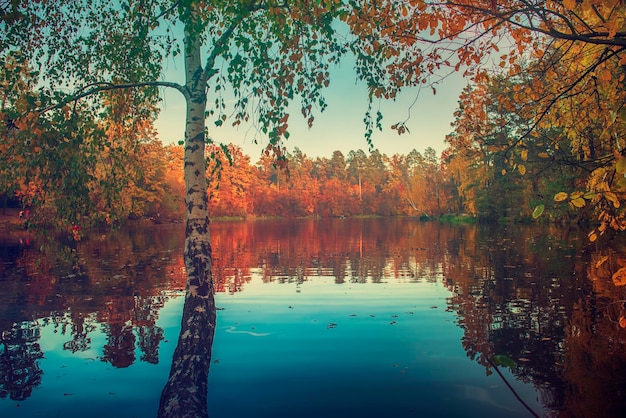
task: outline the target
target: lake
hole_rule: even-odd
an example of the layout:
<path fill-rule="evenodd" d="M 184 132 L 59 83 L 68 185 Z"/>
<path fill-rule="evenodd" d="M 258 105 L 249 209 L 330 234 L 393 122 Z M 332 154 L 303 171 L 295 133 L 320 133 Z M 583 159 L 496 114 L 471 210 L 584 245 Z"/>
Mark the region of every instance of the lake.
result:
<path fill-rule="evenodd" d="M 586 231 L 556 226 L 458 226 L 404 219 L 337 219 L 326 220 L 214 222 L 211 226 L 218 317 L 209 380 L 209 413 L 211 417 L 618 417 L 626 413 L 626 330 L 619 324 L 626 314 L 626 286 L 616 285 L 613 274 L 626 264 L 624 240 L 589 244 Z M 0 417 L 155 417 L 161 391 L 167 379 L 180 326 L 185 278 L 183 257 L 184 226 L 161 225 L 92 234 L 79 242 L 65 242 L 20 232 L 0 231 Z"/>

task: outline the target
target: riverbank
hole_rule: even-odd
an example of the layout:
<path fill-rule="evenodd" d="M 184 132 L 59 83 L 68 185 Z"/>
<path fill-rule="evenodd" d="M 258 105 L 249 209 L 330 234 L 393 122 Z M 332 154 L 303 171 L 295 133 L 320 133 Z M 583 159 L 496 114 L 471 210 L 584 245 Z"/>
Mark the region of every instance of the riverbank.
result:
<path fill-rule="evenodd" d="M 20 229 L 25 221 L 19 217 L 19 209 L 15 208 L 8 208 L 4 210 L 0 209 L 0 230 L 15 229 Z"/>

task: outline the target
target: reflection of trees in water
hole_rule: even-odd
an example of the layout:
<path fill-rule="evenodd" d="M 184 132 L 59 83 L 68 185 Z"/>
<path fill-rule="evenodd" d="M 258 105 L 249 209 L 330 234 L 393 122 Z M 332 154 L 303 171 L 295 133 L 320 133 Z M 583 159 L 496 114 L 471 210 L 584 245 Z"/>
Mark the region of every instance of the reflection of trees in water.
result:
<path fill-rule="evenodd" d="M 300 285 L 314 277 L 333 277 L 336 283 L 356 283 L 379 282 L 391 278 L 403 281 L 436 280 L 441 273 L 441 246 L 453 231 L 460 229 L 434 223 L 419 223 L 409 219 L 330 219 L 332 220 L 272 221 L 244 223 L 212 224 L 212 235 L 214 262 L 214 279 L 217 292 L 240 292 L 256 273 L 265 282 L 295 283 Z"/>
<path fill-rule="evenodd" d="M 95 319 L 91 316 L 86 320 L 82 314 L 78 314 L 73 317 L 71 321 L 71 333 L 72 339 L 64 343 L 63 348 L 74 353 L 88 351 L 91 347 L 91 339 L 88 335 L 96 329 Z"/>
<path fill-rule="evenodd" d="M 10 399 L 19 401 L 24 400 L 30 396 L 33 389 L 40 384 L 43 372 L 39 367 L 38 360 L 44 357 L 38 342 L 40 337 L 39 326 L 36 322 L 23 322 L 0 334 L 0 398 L 10 397 Z"/>
<path fill-rule="evenodd" d="M 491 371 L 487 357 L 501 353 L 517 361 L 516 378 L 534 383 L 541 390 L 544 404 L 556 410 L 560 416 L 620 416 L 616 412 L 626 410 L 623 391 L 626 386 L 626 338 L 618 320 L 626 313 L 626 287 L 616 287 L 611 280 L 614 270 L 625 264 L 624 249 L 587 252 L 585 234 L 578 236 L 558 227 L 545 229 L 508 227 L 500 230 L 418 223 L 410 220 L 345 220 L 220 223 L 212 224 L 215 287 L 217 291 L 240 292 L 255 275 L 268 282 L 304 283 L 319 276 L 334 277 L 336 282 L 364 283 L 385 280 L 412 282 L 441 281 L 452 291 L 448 308 L 458 313 L 458 325 L 465 330 L 461 343 L 469 356 Z M 33 323 L 31 334 L 13 329 L 11 325 L 35 317 L 67 337 L 64 348 L 72 353 L 95 349 L 102 353 L 101 359 L 121 368 L 138 360 L 157 364 L 164 330 L 156 326 L 158 313 L 169 297 L 167 291 L 185 288 L 182 230 L 121 231 L 81 242 L 55 262 L 55 248 L 36 244 L 3 252 L 3 267 L 0 271 L 0 329 L 4 329 L 0 351 L 0 396 L 25 399 L 42 378 L 37 361 L 43 354 L 33 336 L 39 336 Z M 101 323 L 107 338 L 106 347 L 92 347 L 91 336 Z"/>
<path fill-rule="evenodd" d="M 103 348 L 103 355 L 102 360 L 111 363 L 114 367 L 123 368 L 127 367 L 133 364 L 135 360 L 135 342 L 136 338 L 133 332 L 133 326 L 129 323 L 104 324 L 104 331 L 107 335 L 107 343 Z"/>
<path fill-rule="evenodd" d="M 63 348 L 72 354 L 93 349 L 102 350 L 100 359 L 109 362 L 116 367 L 129 367 L 136 359 L 136 348 L 141 349 L 140 360 L 155 364 L 159 361 L 159 346 L 163 338 L 163 329 L 156 326 L 158 312 L 169 298 L 170 291 L 184 287 L 185 279 L 182 256 L 184 232 L 181 228 L 151 228 L 142 230 L 111 231 L 107 236 L 96 235 L 80 242 L 64 243 L 53 239 L 30 237 L 27 246 L 21 237 L 0 244 L 0 330 L 2 336 L 0 348 L 0 396 L 20 400 L 27 398 L 43 376 L 36 360 L 44 356 L 38 345 L 39 329 L 31 325 L 33 332 L 27 335 L 28 328 L 14 330 L 11 324 L 37 317 L 42 325 L 53 327 L 55 332 L 66 337 Z M 92 337 L 99 324 L 104 324 L 100 329 L 108 335 L 105 347 L 92 347 Z"/>
<path fill-rule="evenodd" d="M 567 232 L 555 229 L 538 232 L 531 236 L 523 235 L 524 230 L 512 228 L 506 231 L 492 231 L 456 249 L 446 264 L 445 275 L 453 295 L 449 300 L 449 309 L 458 313 L 458 323 L 464 330 L 462 343 L 469 357 L 476 360 L 490 371 L 491 367 L 486 357 L 505 354 L 517 363 L 514 373 L 519 380 L 530 381 L 541 391 L 543 404 L 559 416 L 601 417 L 619 416 L 626 406 L 622 392 L 626 386 L 626 334 L 609 315 L 605 305 L 611 304 L 610 300 L 624 300 L 624 290 L 613 286 L 609 277 L 601 281 L 612 289 L 601 296 L 596 289 L 598 281 L 588 274 L 587 267 L 590 263 L 589 253 L 583 247 L 585 236 L 570 236 Z"/>

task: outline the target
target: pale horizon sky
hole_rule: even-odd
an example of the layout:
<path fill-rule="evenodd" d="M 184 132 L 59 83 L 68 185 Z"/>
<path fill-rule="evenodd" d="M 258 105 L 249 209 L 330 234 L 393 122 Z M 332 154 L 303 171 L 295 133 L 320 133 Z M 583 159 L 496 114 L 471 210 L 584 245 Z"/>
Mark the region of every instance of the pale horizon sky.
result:
<path fill-rule="evenodd" d="M 363 118 L 367 109 L 367 91 L 364 83 L 355 83 L 356 77 L 351 63 L 344 63 L 331 71 L 330 86 L 323 91 L 329 105 L 324 113 L 317 112 L 313 126 L 310 130 L 296 103 L 289 119 L 290 138 L 285 143 L 288 152 L 292 152 L 296 147 L 309 157 L 331 157 L 334 151 L 339 150 L 346 156 L 349 151 L 361 149 L 369 154 L 364 134 L 365 129 Z M 400 135 L 389 126 L 406 119 L 411 105 L 418 94 L 418 88 L 405 91 L 396 101 L 383 101 L 381 105 L 383 132 L 375 131 L 373 136 L 374 146 L 382 153 L 390 156 L 397 153 L 405 155 L 414 149 L 422 153 L 427 147 L 433 147 L 439 155 L 446 147 L 444 139 L 452 130 L 453 113 L 458 105 L 458 97 L 467 82 L 458 74 L 453 74 L 436 86 L 437 92 L 434 96 L 431 87 L 425 87 L 420 91 L 416 102 L 410 111 L 411 116 L 406 125 L 411 132 Z M 184 138 L 185 112 L 185 102 L 180 93 L 172 89 L 164 89 L 163 94 L 162 112 L 155 124 L 160 139 L 164 145 L 175 143 Z M 241 147 L 253 163 L 258 160 L 267 143 L 258 133 L 259 144 L 253 144 L 255 129 L 243 124 L 236 128 L 231 127 L 232 121 L 228 120 L 219 129 L 209 117 L 207 124 L 210 136 L 217 142 L 232 143 Z M 183 68 L 169 68 L 167 81 L 179 81 L 183 74 Z M 372 108 L 379 106 L 376 101 Z M 213 100 L 209 95 L 209 103 Z"/>

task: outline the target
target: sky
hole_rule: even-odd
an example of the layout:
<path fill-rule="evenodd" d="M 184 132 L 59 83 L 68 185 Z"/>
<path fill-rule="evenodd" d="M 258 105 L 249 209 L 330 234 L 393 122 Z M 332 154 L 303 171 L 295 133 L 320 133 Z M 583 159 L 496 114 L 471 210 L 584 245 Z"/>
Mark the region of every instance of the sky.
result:
<path fill-rule="evenodd" d="M 380 152 L 390 156 L 397 153 L 406 155 L 413 149 L 422 152 L 428 147 L 434 148 L 438 154 L 445 149 L 444 137 L 452 131 L 453 112 L 457 109 L 459 95 L 467 82 L 455 73 L 436 86 L 436 94 L 429 88 L 407 90 L 394 101 L 386 101 L 381 104 L 383 132 L 375 131 L 373 137 L 374 145 Z M 367 109 L 367 90 L 364 83 L 358 83 L 351 63 L 347 62 L 331 70 L 330 85 L 324 92 L 328 105 L 326 112 L 316 114 L 313 126 L 310 130 L 306 121 L 300 114 L 299 107 L 295 106 L 289 120 L 290 137 L 285 143 L 288 153 L 296 147 L 311 158 L 320 157 L 330 158 L 336 149 L 347 156 L 349 151 L 361 149 L 368 152 L 368 145 L 364 136 L 365 129 L 363 118 Z M 166 89 L 160 115 L 155 125 L 160 139 L 165 145 L 184 139 L 185 104 L 182 95 L 173 89 Z M 233 128 L 228 121 L 218 129 L 211 119 L 207 119 L 209 134 L 215 142 L 238 144 L 255 163 L 268 142 L 258 135 L 259 143 L 254 143 L 255 131 L 249 124 Z M 166 80 L 182 82 L 183 67 L 171 64 L 166 73 Z M 391 129 L 391 125 L 406 119 L 410 111 L 410 118 L 406 125 L 411 132 L 401 135 Z"/>

